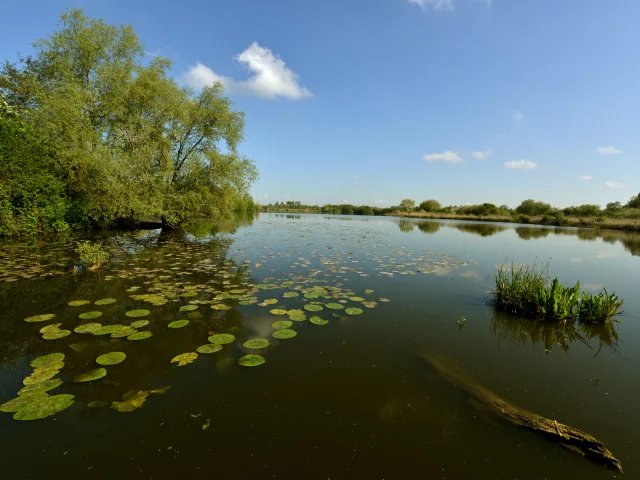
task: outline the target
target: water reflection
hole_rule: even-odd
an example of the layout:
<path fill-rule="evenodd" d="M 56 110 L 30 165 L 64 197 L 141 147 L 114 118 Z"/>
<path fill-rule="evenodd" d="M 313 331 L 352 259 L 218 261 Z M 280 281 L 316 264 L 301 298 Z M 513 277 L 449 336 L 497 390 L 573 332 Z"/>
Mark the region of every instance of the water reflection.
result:
<path fill-rule="evenodd" d="M 420 222 L 418 225 L 419 230 L 424 233 L 427 234 L 433 234 L 439 231 L 441 226 L 442 225 L 438 222 Z"/>
<path fill-rule="evenodd" d="M 556 345 L 566 353 L 574 342 L 579 342 L 593 349 L 594 343 L 598 344 L 594 355 L 598 355 L 605 347 L 616 353 L 619 339 L 614 321 L 609 321 L 603 324 L 597 324 L 575 323 L 571 321 L 551 322 L 540 320 L 531 320 L 500 313 L 494 313 L 491 322 L 491 329 L 499 344 L 506 341 L 519 346 L 525 346 L 529 344 L 536 350 L 543 348 L 548 354 Z"/>
<path fill-rule="evenodd" d="M 477 235 L 484 237 L 488 237 L 505 231 L 509 228 L 507 227 L 490 223 L 466 224 L 461 224 L 452 225 L 457 229 L 462 232 Z"/>
<path fill-rule="evenodd" d="M 548 228 L 524 227 L 517 227 L 515 230 L 519 238 L 523 240 L 528 240 L 533 239 L 544 238 L 548 236 L 552 233 L 552 229 Z"/>
<path fill-rule="evenodd" d="M 411 232 L 414 230 L 416 223 L 410 220 L 399 220 L 398 224 L 400 231 L 405 233 L 407 232 Z"/>

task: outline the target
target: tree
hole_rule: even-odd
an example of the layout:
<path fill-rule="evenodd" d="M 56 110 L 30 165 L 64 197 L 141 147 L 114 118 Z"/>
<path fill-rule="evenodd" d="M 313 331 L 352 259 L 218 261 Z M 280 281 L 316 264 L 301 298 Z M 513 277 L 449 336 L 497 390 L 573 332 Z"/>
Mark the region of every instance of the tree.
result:
<path fill-rule="evenodd" d="M 627 208 L 635 208 L 640 209 L 640 193 L 638 195 L 631 197 L 630 201 L 624 206 Z"/>
<path fill-rule="evenodd" d="M 410 199 L 403 199 L 400 204 L 399 207 L 403 211 L 407 212 L 414 209 L 415 207 L 415 201 Z"/>
<path fill-rule="evenodd" d="M 35 57 L 22 58 L 18 64 L 4 63 L 0 77 L 0 89 L 10 104 L 21 109 L 26 120 L 55 154 L 56 165 L 63 173 L 74 210 L 103 224 L 127 216 L 156 216 L 167 225 L 178 225 L 191 216 L 229 213 L 244 201 L 250 185 L 258 176 L 252 162 L 239 154 L 238 147 L 243 138 L 244 114 L 234 110 L 220 83 L 206 87 L 198 94 L 179 86 L 167 76 L 171 64 L 167 59 L 155 58 L 147 63 L 143 61 L 144 49 L 131 26 L 116 27 L 86 16 L 78 9 L 68 9 L 61 17 L 61 29 L 35 43 Z"/>
<path fill-rule="evenodd" d="M 516 209 L 516 213 L 532 216 L 539 215 L 543 215 L 548 213 L 552 211 L 552 205 L 541 202 L 537 202 L 531 199 L 523 201 Z"/>
<path fill-rule="evenodd" d="M 441 204 L 437 200 L 429 199 L 431 200 L 426 200 L 420 203 L 419 207 L 420 209 L 425 211 L 426 212 L 433 212 L 437 211 L 441 209 Z"/>

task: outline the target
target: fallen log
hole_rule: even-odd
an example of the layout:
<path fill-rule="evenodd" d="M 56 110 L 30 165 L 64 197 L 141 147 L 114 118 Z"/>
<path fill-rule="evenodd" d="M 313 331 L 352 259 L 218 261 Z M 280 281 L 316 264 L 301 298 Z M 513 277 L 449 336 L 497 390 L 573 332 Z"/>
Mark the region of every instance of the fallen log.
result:
<path fill-rule="evenodd" d="M 506 401 L 475 381 L 450 360 L 435 359 L 428 356 L 423 356 L 440 377 L 471 396 L 475 404 L 515 425 L 538 432 L 569 450 L 613 470 L 623 472 L 621 464 L 605 446 L 601 441 L 582 431 L 520 408 Z"/>

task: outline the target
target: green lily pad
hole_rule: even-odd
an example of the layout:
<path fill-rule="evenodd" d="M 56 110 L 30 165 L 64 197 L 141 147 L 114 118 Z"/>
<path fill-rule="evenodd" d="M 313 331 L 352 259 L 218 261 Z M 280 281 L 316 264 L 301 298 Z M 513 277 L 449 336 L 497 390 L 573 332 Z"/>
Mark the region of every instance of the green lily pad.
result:
<path fill-rule="evenodd" d="M 314 293 L 305 293 L 304 296 L 305 298 L 310 299 L 316 299 L 320 296 L 318 294 Z"/>
<path fill-rule="evenodd" d="M 262 302 L 268 305 L 277 304 L 278 302 L 278 300 L 276 299 L 266 299 Z"/>
<path fill-rule="evenodd" d="M 151 391 L 139 391 L 130 395 L 125 395 L 122 402 L 112 402 L 112 408 L 120 412 L 126 413 L 131 412 L 141 407 L 145 402 Z"/>
<path fill-rule="evenodd" d="M 181 328 L 189 324 L 189 320 L 179 320 L 169 323 L 168 326 L 169 328 L 178 329 L 176 328 Z"/>
<path fill-rule="evenodd" d="M 41 368 L 46 367 L 57 362 L 64 360 L 66 354 L 60 353 L 52 353 L 47 355 L 38 357 L 31 362 L 30 365 L 35 368 Z"/>
<path fill-rule="evenodd" d="M 370 308 L 374 308 L 377 306 L 377 302 L 373 301 L 365 301 L 361 302 L 365 307 Z"/>
<path fill-rule="evenodd" d="M 292 327 L 292 322 L 290 321 L 277 321 L 272 324 L 272 327 L 277 330 L 286 329 L 288 329 L 291 325 Z"/>
<path fill-rule="evenodd" d="M 132 340 L 134 341 L 146 339 L 152 336 L 152 332 L 148 331 L 141 331 L 143 332 L 138 332 L 127 337 L 128 340 Z"/>
<path fill-rule="evenodd" d="M 117 300 L 113 298 L 105 298 L 94 302 L 96 303 L 94 304 L 99 306 L 111 304 L 116 302 Z"/>
<path fill-rule="evenodd" d="M 255 339 L 247 341 L 242 345 L 246 348 L 251 349 L 261 349 L 266 347 L 271 344 L 268 340 L 264 339 Z"/>
<path fill-rule="evenodd" d="M 353 296 L 354 297 L 349 297 L 349 300 L 356 302 L 361 302 L 365 300 L 365 299 L 361 297 Z"/>
<path fill-rule="evenodd" d="M 103 368 L 97 368 L 85 373 L 78 376 L 73 379 L 73 382 L 79 383 L 82 382 L 87 382 L 96 380 L 102 378 L 107 375 L 107 370 Z"/>
<path fill-rule="evenodd" d="M 273 332 L 272 337 L 279 339 L 287 339 L 295 337 L 297 334 L 297 332 L 293 330 L 289 329 L 283 329 Z"/>
<path fill-rule="evenodd" d="M 23 379 L 23 385 L 27 386 L 30 385 L 38 384 L 50 379 L 58 374 L 60 370 L 64 365 L 64 361 L 60 361 L 45 367 L 36 369 L 32 374 L 27 377 Z"/>
<path fill-rule="evenodd" d="M 111 338 L 121 338 L 128 337 L 138 332 L 137 331 L 137 330 L 129 326 L 121 326 L 119 329 L 111 333 Z"/>
<path fill-rule="evenodd" d="M 48 394 L 41 392 L 29 393 L 31 394 L 19 396 L 0 405 L 0 411 L 10 413 L 17 412 L 22 409 L 44 398 L 48 398 Z"/>
<path fill-rule="evenodd" d="M 51 324 L 40 329 L 39 332 L 40 333 L 42 334 L 56 330 L 58 330 L 62 323 L 57 323 L 55 324 Z"/>
<path fill-rule="evenodd" d="M 14 414 L 13 418 L 16 420 L 31 420 L 42 419 L 55 414 L 67 408 L 73 404 L 74 395 L 63 394 L 61 395 L 51 396 L 47 396 L 40 398 L 36 401 L 22 408 Z"/>
<path fill-rule="evenodd" d="M 218 344 L 209 343 L 201 346 L 196 349 L 197 352 L 203 354 L 210 354 L 215 353 L 223 349 L 222 345 Z"/>
<path fill-rule="evenodd" d="M 359 308 L 347 308 L 345 311 L 346 314 L 351 315 L 358 315 L 363 313 L 363 310 Z"/>
<path fill-rule="evenodd" d="M 344 309 L 344 307 L 342 304 L 338 303 L 327 303 L 325 306 L 330 309 L 336 309 L 334 310 Z"/>
<path fill-rule="evenodd" d="M 84 324 L 77 327 L 74 330 L 75 333 L 91 333 L 103 326 L 99 323 L 87 323 L 89 324 Z"/>
<path fill-rule="evenodd" d="M 117 332 L 121 330 L 123 326 L 118 324 L 114 325 L 110 325 L 102 326 L 96 329 L 91 331 L 92 334 L 97 336 L 104 335 L 110 335 Z"/>
<path fill-rule="evenodd" d="M 233 308 L 225 304 L 214 304 L 210 306 L 212 309 L 221 310 L 228 310 Z"/>
<path fill-rule="evenodd" d="M 196 310 L 199 307 L 196 305 L 183 305 L 185 306 L 181 306 L 179 309 L 180 312 L 188 312 Z"/>
<path fill-rule="evenodd" d="M 198 355 L 197 353 L 193 352 L 190 352 L 178 355 L 171 360 L 171 363 L 178 363 L 178 366 L 184 366 L 191 363 L 197 359 Z"/>
<path fill-rule="evenodd" d="M 141 328 L 149 324 L 149 321 L 147 320 L 137 320 L 139 321 L 132 322 L 130 325 L 130 327 L 135 328 Z"/>
<path fill-rule="evenodd" d="M 273 309 L 269 311 L 271 312 L 270 313 L 274 315 L 285 315 L 287 314 L 287 310 L 281 309 Z"/>
<path fill-rule="evenodd" d="M 321 318 L 322 317 L 315 316 L 310 319 L 310 322 L 316 325 L 321 325 L 319 326 L 325 325 L 330 322 L 328 322 L 328 321 Z"/>
<path fill-rule="evenodd" d="M 63 338 L 71 334 L 71 330 L 54 330 L 56 331 L 51 331 L 46 333 L 41 336 L 45 340 L 53 340 Z"/>
<path fill-rule="evenodd" d="M 99 317 L 102 316 L 102 312 L 98 311 L 90 311 L 92 312 L 87 312 L 79 315 L 79 318 L 84 319 L 94 319 Z"/>
<path fill-rule="evenodd" d="M 24 321 L 30 323 L 42 322 L 50 320 L 54 318 L 56 314 L 40 314 L 42 315 L 38 315 L 25 318 Z"/>
<path fill-rule="evenodd" d="M 312 304 L 308 304 L 304 306 L 304 309 L 308 311 L 315 312 L 323 310 L 323 307 L 319 305 Z"/>
<path fill-rule="evenodd" d="M 135 309 L 137 310 L 132 310 L 125 313 L 126 316 L 131 317 L 141 317 L 149 315 L 151 313 L 149 310 L 143 309 Z"/>
<path fill-rule="evenodd" d="M 56 388 L 64 382 L 60 379 L 56 378 L 52 378 L 36 383 L 27 385 L 17 392 L 19 396 L 33 394 L 37 393 L 46 392 Z"/>
<path fill-rule="evenodd" d="M 185 297 L 185 298 L 189 297 L 193 297 L 198 295 L 198 292 L 194 291 L 187 291 L 189 292 L 185 292 L 181 294 L 180 293 L 180 297 Z"/>
<path fill-rule="evenodd" d="M 299 296 L 299 293 L 295 292 L 285 292 L 283 295 L 284 298 L 294 298 Z"/>
<path fill-rule="evenodd" d="M 90 301 L 86 300 L 73 300 L 75 301 L 71 301 L 67 304 L 70 306 L 76 307 L 77 306 L 82 306 L 90 303 Z"/>
<path fill-rule="evenodd" d="M 118 364 L 124 361 L 126 357 L 126 354 L 122 352 L 109 352 L 111 353 L 104 354 L 97 357 L 96 362 L 97 364 L 105 366 L 114 365 Z"/>
<path fill-rule="evenodd" d="M 253 367 L 261 365 L 267 361 L 260 355 L 246 355 L 239 359 L 238 364 L 241 366 L 249 367 Z"/>
<path fill-rule="evenodd" d="M 235 336 L 230 334 L 217 334 L 208 337 L 209 342 L 222 345 L 231 343 L 235 340 Z"/>

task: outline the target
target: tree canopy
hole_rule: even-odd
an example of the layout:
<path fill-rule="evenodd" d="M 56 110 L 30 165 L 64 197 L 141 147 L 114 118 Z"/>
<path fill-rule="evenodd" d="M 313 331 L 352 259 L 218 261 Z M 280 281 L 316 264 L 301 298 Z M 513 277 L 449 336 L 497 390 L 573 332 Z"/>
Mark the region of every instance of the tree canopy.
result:
<path fill-rule="evenodd" d="M 55 194 L 64 200 L 59 204 L 65 215 L 54 214 L 61 229 L 65 224 L 80 225 L 93 223 L 104 224 L 124 218 L 161 218 L 167 225 L 177 225 L 191 217 L 223 214 L 238 208 L 254 207 L 247 190 L 258 175 L 254 164 L 237 150 L 244 136 L 244 113 L 234 109 L 219 83 L 206 87 L 198 94 L 180 86 L 168 76 L 171 62 L 158 56 L 146 62 L 143 46 L 132 27 L 107 25 L 101 20 L 87 17 L 80 9 L 68 9 L 61 17 L 59 30 L 35 43 L 36 53 L 13 64 L 5 61 L 0 72 L 0 92 L 15 118 L 2 113 L 3 129 L 14 129 L 19 121 L 39 142 L 27 141 L 29 152 L 14 156 L 12 161 L 30 166 L 34 157 L 49 158 L 37 167 L 61 180 L 61 190 Z M 11 205 L 13 218 L 24 215 L 16 203 L 15 194 L 0 189 L 0 206 Z M 4 160 L 17 140 L 4 131 L 0 154 Z"/>

